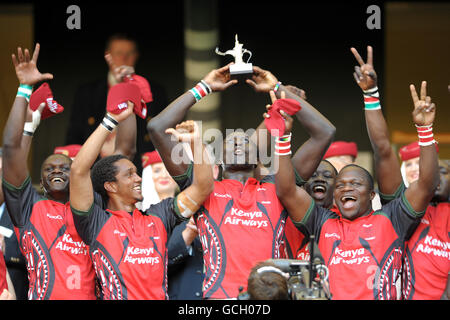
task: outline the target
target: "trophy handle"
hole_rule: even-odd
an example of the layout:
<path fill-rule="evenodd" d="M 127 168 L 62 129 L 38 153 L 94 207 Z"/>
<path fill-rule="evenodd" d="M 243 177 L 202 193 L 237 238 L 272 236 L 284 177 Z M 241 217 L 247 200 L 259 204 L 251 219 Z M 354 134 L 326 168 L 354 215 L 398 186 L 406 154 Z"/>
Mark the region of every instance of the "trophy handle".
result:
<path fill-rule="evenodd" d="M 229 50 L 225 52 L 223 52 L 219 51 L 219 48 L 217 47 L 216 46 L 215 53 L 222 56 L 230 55 L 234 56 L 234 52 L 233 50 Z"/>
<path fill-rule="evenodd" d="M 248 53 L 249 55 L 248 59 L 247 59 L 246 63 L 250 63 L 249 62 L 252 56 L 252 52 L 246 49 L 243 49 L 242 55 L 245 55 L 243 54 Z"/>

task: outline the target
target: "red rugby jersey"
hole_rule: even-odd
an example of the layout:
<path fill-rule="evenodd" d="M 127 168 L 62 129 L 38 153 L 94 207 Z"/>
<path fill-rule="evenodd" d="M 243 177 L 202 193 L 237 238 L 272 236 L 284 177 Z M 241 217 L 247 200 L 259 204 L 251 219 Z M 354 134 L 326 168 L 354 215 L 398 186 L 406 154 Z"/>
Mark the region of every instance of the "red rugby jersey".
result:
<path fill-rule="evenodd" d="M 152 206 L 144 213 L 135 208 L 132 214 L 124 211 L 103 210 L 95 201 L 88 212 L 81 212 L 73 209 L 75 224 L 82 238 L 89 246 L 91 258 L 93 262 L 96 274 L 102 288 L 103 298 L 107 300 L 133 300 L 168 299 L 167 290 L 167 242 L 170 235 L 177 222 L 182 220 L 177 216 L 179 212 L 176 206 L 176 198 L 168 198 Z"/>
<path fill-rule="evenodd" d="M 202 246 L 205 271 L 203 286 L 203 297 L 207 299 L 211 298 L 215 299 L 236 298 L 239 293 L 239 287 L 246 289 L 249 274 L 251 269 L 256 263 L 272 258 L 284 258 L 285 246 L 284 228 L 287 214 L 275 193 L 274 175 L 268 175 L 260 182 L 253 178 L 248 179 L 244 186 L 239 181 L 227 179 L 215 182 L 215 186 L 213 191 L 195 216 Z M 173 176 L 182 191 L 192 183 L 192 163 L 183 175 Z M 301 186 L 306 182 L 295 172 L 297 185 Z"/>
<path fill-rule="evenodd" d="M 8 289 L 8 287 L 6 277 L 6 266 L 2 251 L 0 248 L 0 294 L 2 293 L 4 289 Z"/>
<path fill-rule="evenodd" d="M 319 249 L 329 269 L 329 284 L 333 299 L 363 300 L 382 299 L 396 299 L 397 293 L 395 282 L 400 275 L 402 255 L 407 238 L 417 226 L 424 212 L 418 213 L 414 211 L 403 194 L 402 196 L 385 205 L 379 210 L 351 221 L 346 219 L 332 211 L 317 206 L 313 201 L 303 220 L 294 224 L 306 232 L 305 237 L 315 233 Z"/>
<path fill-rule="evenodd" d="M 293 259 L 304 260 L 309 261 L 310 257 L 309 246 L 309 241 L 304 235 L 294 224 L 291 218 L 289 216 L 286 221 L 285 232 L 285 257 L 289 259 Z M 330 210 L 340 215 L 340 213 L 337 207 L 333 206 Z"/>
<path fill-rule="evenodd" d="M 429 206 L 418 227 L 408 242 L 404 262 L 402 293 L 405 299 L 424 300 L 439 300 L 445 290 L 450 269 L 450 203 L 441 203 L 435 207 Z"/>
<path fill-rule="evenodd" d="M 309 239 L 305 238 L 304 234 L 295 226 L 291 218 L 289 216 L 286 221 L 285 230 L 285 257 L 289 259 L 307 260 L 309 261 L 310 256 L 308 247 Z"/>
<path fill-rule="evenodd" d="M 275 185 L 272 183 L 260 182 L 253 178 L 249 178 L 244 186 L 236 180 L 215 181 L 214 190 L 204 203 L 196 219 L 204 254 L 205 276 L 203 284 L 203 297 L 217 299 L 238 297 L 240 285 L 246 288 L 249 274 L 252 267 L 258 262 L 271 258 L 279 258 L 283 237 L 284 225 L 287 214 L 276 196 Z"/>
<path fill-rule="evenodd" d="M 72 213 L 68 203 L 64 204 L 47 199 L 38 194 L 32 186 L 29 176 L 20 187 L 16 187 L 3 180 L 3 188 L 6 204 L 18 238 L 20 248 L 27 262 L 29 284 L 28 299 L 32 300 L 51 299 L 88 300 L 96 299 L 95 290 L 95 273 L 88 252 L 88 248 L 75 230 Z"/>

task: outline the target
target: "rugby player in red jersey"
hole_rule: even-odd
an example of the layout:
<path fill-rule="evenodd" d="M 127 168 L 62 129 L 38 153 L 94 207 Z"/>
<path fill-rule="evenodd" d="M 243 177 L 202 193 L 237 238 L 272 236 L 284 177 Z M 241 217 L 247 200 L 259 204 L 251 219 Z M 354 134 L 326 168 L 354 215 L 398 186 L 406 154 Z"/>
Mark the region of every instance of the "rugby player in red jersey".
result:
<path fill-rule="evenodd" d="M 224 163 L 223 180 L 214 182 L 214 189 L 195 217 L 203 249 L 205 276 L 203 284 L 203 299 L 224 299 L 237 297 L 241 286 L 245 287 L 251 269 L 257 262 L 280 257 L 284 238 L 284 227 L 287 214 L 276 196 L 273 175 L 266 176 L 261 181 L 257 181 L 256 163 L 250 160 L 255 159 L 257 148 L 251 137 L 243 132 L 236 131 L 225 137 L 223 145 Z M 226 89 L 238 82 L 230 79 L 229 65 L 210 72 L 196 86 L 179 97 L 157 116 L 150 121 L 147 128 L 154 144 L 160 153 L 167 169 L 182 190 L 191 184 L 191 165 L 187 163 L 177 163 L 170 157 L 176 145 L 164 134 L 165 130 L 183 119 L 188 111 L 195 103 L 208 94 Z M 335 131 L 335 127 L 313 107 L 303 99 L 287 91 L 270 72 L 255 66 L 253 76 L 245 81 L 258 92 L 268 93 L 275 88 L 279 88 L 275 95 L 281 96 L 281 91 L 285 91 L 285 97 L 295 99 L 301 106 L 301 110 L 296 113 L 297 117 L 311 137 L 294 156 L 298 176 L 307 180 L 315 170 L 332 139 Z M 271 99 L 276 100 L 273 90 Z"/>
<path fill-rule="evenodd" d="M 54 154 L 45 159 L 41 168 L 41 185 L 44 191 L 43 197 L 32 186 L 27 163 L 28 156 L 33 133 L 39 123 L 41 111 L 37 110 L 33 113 L 33 120 L 25 124 L 29 100 L 33 86 L 42 81 L 54 78 L 50 73 L 41 74 L 36 66 L 40 48 L 38 43 L 31 58 L 28 49 L 18 48 L 17 56 L 13 54 L 12 59 L 20 86 L 4 130 L 3 139 L 3 174 L 2 185 L 8 210 L 15 228 L 21 249 L 27 261 L 29 284 L 28 298 L 33 300 L 38 299 L 62 299 L 81 300 L 96 299 L 95 284 L 95 273 L 88 253 L 88 249 L 76 231 L 69 203 L 69 178 L 72 160 L 63 154 Z M 129 136 L 120 135 L 121 147 L 116 144 L 117 152 L 129 154 Z M 128 134 L 127 130 L 121 132 Z"/>
<path fill-rule="evenodd" d="M 337 208 L 334 208 L 333 195 L 335 180 L 338 173 L 335 167 L 328 160 L 322 160 L 317 169 L 308 181 L 304 185 L 305 190 L 309 193 L 316 203 L 318 205 L 336 212 L 337 214 L 338 212 Z M 304 237 L 304 234 L 300 232 L 293 223 L 291 218 L 289 216 L 286 221 L 285 233 L 286 241 L 286 257 L 290 259 L 308 260 L 310 259 L 308 242 L 309 244 L 309 239 Z"/>
<path fill-rule="evenodd" d="M 424 300 L 445 298 L 448 293 L 445 289 L 448 285 L 450 268 L 450 249 L 449 245 L 450 215 L 448 180 L 448 165 L 440 159 L 439 163 L 440 183 L 419 225 L 407 243 L 403 253 L 402 299 L 419 299 Z M 377 77 L 373 64 L 372 47 L 368 46 L 367 51 L 368 58 L 366 63 L 354 48 L 350 49 L 360 65 L 355 68 L 354 76 L 357 83 L 363 91 L 369 107 L 365 111 L 366 124 L 374 152 L 377 179 L 382 203 L 386 203 L 400 196 L 406 186 L 417 180 L 417 176 L 412 180 L 407 175 L 407 181 L 403 181 L 401 170 L 396 153 L 392 149 L 389 137 L 389 132 L 381 108 L 370 108 L 370 103 L 379 105 L 379 95 L 377 91 Z M 411 161 L 418 160 L 421 154 L 420 139 L 418 143 L 414 143 L 400 149 L 401 158 Z M 426 82 L 422 82 L 420 94 L 420 100 L 412 86 L 411 90 L 414 103 L 418 105 L 422 101 L 431 102 L 426 92 Z M 428 125 L 426 135 L 432 135 L 431 125 L 435 115 L 430 112 L 423 112 L 423 125 Z"/>
<path fill-rule="evenodd" d="M 330 291 L 333 299 L 397 299 L 397 292 L 395 283 L 400 275 L 403 249 L 406 241 L 419 223 L 438 183 L 437 164 L 437 155 L 434 145 L 421 147 L 420 167 L 421 171 L 418 181 L 414 183 L 397 198 L 377 211 L 372 210 L 371 201 L 375 195 L 373 179 L 369 172 L 357 165 L 348 165 L 341 170 L 336 178 L 334 198 L 341 215 L 317 205 L 312 197 L 304 190 L 296 186 L 292 164 L 288 155 L 275 155 L 275 161 L 279 161 L 279 169 L 276 175 L 277 194 L 297 227 L 307 236 L 314 234 L 320 251 L 329 270 Z M 435 109 L 429 99 L 418 100 L 415 89 L 412 93 L 415 104 L 412 118 L 417 125 L 426 125 L 434 119 Z M 285 116 L 288 122 L 292 120 L 289 116 Z"/>
<path fill-rule="evenodd" d="M 213 170 L 203 146 L 198 128 L 193 121 L 181 123 L 176 129 L 168 128 L 165 133 L 174 135 L 177 141 L 191 142 L 194 158 L 194 183 L 175 197 L 167 198 L 157 204 L 151 205 L 144 213 L 137 209 L 135 204 L 143 199 L 141 191 L 141 178 L 137 173 L 135 165 L 125 157 L 118 155 L 109 156 L 101 159 L 91 168 L 99 153 L 103 144 L 115 125 L 127 119 L 132 114 L 134 105 L 128 100 L 128 107 L 118 114 L 107 113 L 103 121 L 83 145 L 72 165 L 70 176 L 70 203 L 74 216 L 75 225 L 82 239 L 88 244 L 97 277 L 100 282 L 104 299 L 113 300 L 134 300 L 167 299 L 167 242 L 173 229 L 177 223 L 188 219 L 200 206 L 212 190 L 213 184 Z M 98 205 L 94 198 L 94 191 L 98 192 L 107 204 L 105 209 Z"/>

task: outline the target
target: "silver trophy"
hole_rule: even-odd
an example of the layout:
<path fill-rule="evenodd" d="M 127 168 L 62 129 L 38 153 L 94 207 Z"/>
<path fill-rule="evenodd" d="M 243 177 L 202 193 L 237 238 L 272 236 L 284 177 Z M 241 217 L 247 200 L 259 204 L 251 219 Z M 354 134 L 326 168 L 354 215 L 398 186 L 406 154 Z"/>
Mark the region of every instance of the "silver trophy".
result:
<path fill-rule="evenodd" d="M 235 63 L 230 66 L 230 73 L 231 77 L 235 77 L 245 75 L 243 76 L 248 76 L 254 73 L 253 72 L 252 63 L 248 63 L 252 55 L 251 51 L 247 50 L 248 49 L 243 49 L 243 44 L 239 43 L 238 39 L 238 35 L 236 33 L 235 40 L 235 47 L 231 50 L 229 50 L 224 53 L 219 51 L 218 47 L 216 47 L 215 52 L 216 54 L 224 56 L 228 55 L 232 55 L 235 59 Z M 250 54 L 246 62 L 243 62 L 243 55 L 246 53 Z"/>

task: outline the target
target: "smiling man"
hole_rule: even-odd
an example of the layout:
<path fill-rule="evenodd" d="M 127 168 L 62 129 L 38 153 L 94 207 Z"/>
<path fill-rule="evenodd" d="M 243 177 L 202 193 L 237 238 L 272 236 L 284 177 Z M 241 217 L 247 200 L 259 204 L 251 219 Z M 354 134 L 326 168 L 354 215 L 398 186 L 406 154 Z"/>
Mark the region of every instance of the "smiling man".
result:
<path fill-rule="evenodd" d="M 304 185 L 305 190 L 314 200 L 317 205 L 335 212 L 339 213 L 338 209 L 334 206 L 333 198 L 333 194 L 335 182 L 338 173 L 335 167 L 328 160 L 322 160 L 317 169 L 308 181 Z M 309 238 L 305 238 L 304 234 L 298 230 L 290 217 L 286 220 L 285 234 L 286 256 L 291 259 L 308 260 L 310 259 L 308 242 L 309 244 Z"/>
<path fill-rule="evenodd" d="M 66 156 L 59 154 L 49 156 L 43 163 L 41 169 L 41 185 L 44 191 L 43 197 L 33 188 L 27 165 L 27 161 L 33 133 L 39 123 L 40 111 L 35 110 L 32 121 L 25 124 L 29 99 L 33 86 L 39 82 L 52 79 L 53 75 L 40 73 L 36 66 L 40 48 L 38 43 L 31 58 L 28 49 L 18 49 L 18 55 L 13 55 L 13 61 L 17 77 L 20 83 L 19 91 L 11 110 L 3 133 L 3 188 L 6 204 L 18 238 L 20 248 L 26 260 L 29 283 L 28 299 L 68 299 L 81 300 L 96 299 L 95 290 L 95 274 L 85 245 L 75 230 L 69 204 L 69 177 L 72 160 Z"/>
<path fill-rule="evenodd" d="M 395 284 L 400 275 L 405 242 L 417 227 L 420 221 L 439 181 L 436 150 L 433 144 L 421 146 L 420 161 L 420 176 L 401 196 L 376 211 L 372 210 L 371 201 L 375 195 L 373 179 L 366 169 L 356 165 L 347 165 L 340 171 L 335 181 L 334 198 L 341 215 L 317 205 L 312 197 L 304 190 L 296 186 L 293 169 L 289 157 L 282 155 L 275 156 L 280 169 L 276 175 L 277 194 L 298 229 L 308 237 L 313 234 L 330 273 L 329 280 L 332 299 L 397 299 L 397 290 Z M 411 89 L 414 102 L 413 121 L 419 127 L 433 122 L 435 110 L 430 99 L 419 100 L 415 91 Z"/>
<path fill-rule="evenodd" d="M 18 48 L 18 54 L 11 56 L 20 86 L 5 127 L 3 137 L 3 187 L 6 204 L 17 234 L 20 248 L 26 260 L 29 282 L 28 300 L 55 299 L 88 300 L 96 299 L 95 274 L 88 252 L 88 248 L 76 231 L 69 202 L 70 188 L 70 175 L 72 160 L 64 154 L 54 154 L 45 159 L 41 167 L 41 176 L 40 183 L 45 195 L 40 195 L 32 185 L 27 165 L 27 161 L 33 134 L 39 124 L 43 103 L 32 115 L 28 104 L 34 84 L 54 78 L 51 74 L 41 74 L 36 66 L 40 47 L 38 43 L 31 58 L 28 49 Z M 118 128 L 115 152 L 131 157 L 135 155 L 131 142 L 136 135 L 134 126 L 134 131 L 127 128 Z"/>
<path fill-rule="evenodd" d="M 172 134 L 180 141 L 191 142 L 194 158 L 194 183 L 175 197 L 169 197 L 156 204 L 151 205 L 144 213 L 136 208 L 136 203 L 143 200 L 141 189 L 141 179 L 134 164 L 126 158 L 120 155 L 108 156 L 100 160 L 91 168 L 101 150 L 102 145 L 116 125 L 127 120 L 132 115 L 134 105 L 128 100 L 128 107 L 118 114 L 106 114 L 102 122 L 83 145 L 72 165 L 70 184 L 70 202 L 76 228 L 82 238 L 89 246 L 89 251 L 102 291 L 104 300 L 167 300 L 167 243 L 171 233 L 177 223 L 188 219 L 200 206 L 212 190 L 213 184 L 212 167 L 208 162 L 202 143 L 199 139 L 198 127 L 192 123 L 186 122 L 181 124 L 184 133 L 169 128 L 165 134 Z M 106 204 L 106 210 L 97 204 L 94 191 L 100 194 Z"/>

